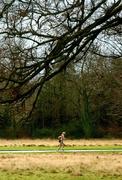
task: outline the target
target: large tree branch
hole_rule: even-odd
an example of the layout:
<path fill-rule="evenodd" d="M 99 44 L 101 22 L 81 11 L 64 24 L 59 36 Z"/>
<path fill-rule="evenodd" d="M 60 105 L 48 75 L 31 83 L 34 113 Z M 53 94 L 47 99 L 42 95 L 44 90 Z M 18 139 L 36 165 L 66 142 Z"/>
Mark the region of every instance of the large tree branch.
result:
<path fill-rule="evenodd" d="M 118 27 L 121 23 L 121 19 L 120 14 L 122 7 L 121 0 L 115 1 L 111 4 L 106 0 L 99 0 L 95 5 L 92 1 L 92 6 L 87 9 L 86 1 L 75 1 L 70 4 L 69 3 L 65 4 L 66 3 L 62 4 L 54 2 L 49 8 L 46 3 L 43 5 L 35 1 L 35 6 L 31 1 L 23 3 L 21 0 L 18 8 L 15 13 L 16 18 L 12 16 L 12 8 L 10 14 L 13 18 L 11 22 L 11 17 L 5 16 L 9 18 L 7 19 L 4 18 L 3 25 L 0 31 L 0 36 L 5 38 L 5 43 L 7 42 L 9 45 L 6 51 L 9 55 L 7 59 L 8 63 L 6 66 L 6 76 L 0 76 L 0 80 L 2 85 L 0 86 L 1 94 L 8 94 L 12 87 L 13 89 L 18 88 L 18 95 L 14 96 L 6 96 L 5 100 L 3 96 L 0 102 L 7 103 L 7 102 L 11 103 L 17 101 L 21 101 L 26 98 L 31 96 L 34 92 L 38 91 L 37 95 L 38 96 L 45 82 L 48 81 L 62 71 L 72 62 L 77 62 L 75 60 L 80 53 L 82 58 L 85 56 L 89 49 L 100 33 L 104 33 L 105 31 L 114 27 Z M 8 12 L 8 16 L 9 14 L 9 9 L 14 2 L 13 0 L 2 12 L 1 19 L 3 14 Z M 12 68 L 8 72 L 7 65 L 11 64 Z M 23 43 L 23 47 L 19 48 L 19 41 Z M 107 7 L 104 12 L 103 8 L 106 3 L 108 3 Z M 23 15 L 19 13 L 23 11 L 27 12 Z M 34 102 L 33 107 L 35 107 L 37 97 Z M 28 89 L 25 88 L 27 85 Z M 2 63 L 4 64 L 4 59 Z M 2 57 L 5 59 L 5 56 Z M 20 61 L 18 60 L 20 57 Z M 27 42 L 23 41 L 26 40 Z"/>

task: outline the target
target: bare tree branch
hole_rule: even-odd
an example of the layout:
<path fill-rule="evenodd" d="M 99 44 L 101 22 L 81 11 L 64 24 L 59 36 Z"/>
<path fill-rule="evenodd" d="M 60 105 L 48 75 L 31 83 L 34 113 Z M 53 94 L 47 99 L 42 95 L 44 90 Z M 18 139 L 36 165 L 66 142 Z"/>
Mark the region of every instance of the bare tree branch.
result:
<path fill-rule="evenodd" d="M 44 84 L 63 70 L 71 63 L 78 62 L 77 58 L 80 53 L 81 58 L 83 58 L 94 44 L 97 40 L 100 43 L 106 43 L 104 39 L 99 38 L 103 36 L 109 39 L 109 37 L 113 36 L 112 32 L 116 30 L 116 34 L 114 34 L 117 37 L 107 44 L 114 44 L 114 40 L 119 39 L 121 33 L 120 29 L 122 19 L 121 14 L 122 5 L 121 0 L 112 1 L 106 0 L 100 0 L 96 1 L 92 0 L 87 1 L 73 0 L 62 1 L 52 0 L 48 1 L 40 0 L 31 1 L 22 0 L 18 1 L 14 0 L 7 4 L 4 5 L 0 14 L 0 25 L 1 23 L 0 31 L 1 47 L 0 56 L 1 60 L 0 69 L 1 73 L 0 74 L 0 103 L 10 103 L 24 100 L 36 92 L 37 94 L 33 106 L 35 106 L 38 96 Z M 102 53 L 96 50 L 94 53 L 101 55 Z M 121 44 L 120 42 L 119 47 L 121 52 Z M 107 56 L 112 55 L 108 54 Z"/>

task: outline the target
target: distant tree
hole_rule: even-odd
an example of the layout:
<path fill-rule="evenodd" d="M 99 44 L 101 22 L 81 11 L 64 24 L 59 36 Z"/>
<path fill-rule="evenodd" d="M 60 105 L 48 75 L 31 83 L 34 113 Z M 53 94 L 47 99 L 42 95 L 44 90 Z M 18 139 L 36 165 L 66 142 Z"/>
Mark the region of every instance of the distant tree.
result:
<path fill-rule="evenodd" d="M 0 76 L 0 103 L 10 103 L 24 100 L 36 93 L 35 99 L 33 105 L 33 109 L 44 84 L 67 67 L 70 63 L 79 62 L 75 60 L 80 53 L 83 58 L 90 48 L 92 44 L 98 43 L 99 47 L 102 38 L 106 39 L 108 40 L 111 34 L 105 33 L 109 30 L 120 27 L 121 21 L 121 11 L 122 7 L 121 0 L 97 0 L 99 1 L 91 0 L 87 1 L 83 0 L 69 0 L 65 1 L 49 0 L 37 0 L 21 1 L 11 0 L 11 1 L 3 3 L 0 13 L 0 37 L 1 41 L 0 43 L 4 50 L 1 63 L 5 68 L 6 76 Z M 116 40 L 112 37 L 112 44 Z M 23 47 L 19 47 L 22 41 Z M 96 53 L 101 53 L 97 50 L 96 48 Z M 105 43 L 101 44 L 105 46 Z"/>
<path fill-rule="evenodd" d="M 36 109 L 35 110 L 36 114 L 38 114 L 39 118 L 36 118 L 41 127 L 49 127 L 47 126 L 54 127 L 59 127 L 72 121 L 72 119 L 76 116 L 76 112 L 74 106 L 76 95 L 75 88 L 74 88 L 69 80 L 70 79 L 75 75 L 73 73 L 72 75 L 68 72 L 63 71 L 63 72 L 58 75 L 44 86 L 39 98 Z"/>

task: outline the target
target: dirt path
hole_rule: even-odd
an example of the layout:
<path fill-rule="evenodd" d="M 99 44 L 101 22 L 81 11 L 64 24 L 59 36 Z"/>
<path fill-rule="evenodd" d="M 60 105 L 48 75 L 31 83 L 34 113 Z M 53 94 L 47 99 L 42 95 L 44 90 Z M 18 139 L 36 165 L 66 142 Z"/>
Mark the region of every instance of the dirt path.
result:
<path fill-rule="evenodd" d="M 10 154 L 8 153 L 55 153 L 57 152 L 61 153 L 59 152 L 70 153 L 77 153 L 78 151 L 78 153 L 82 152 L 80 153 L 85 152 L 83 153 L 87 152 L 91 153 L 89 152 L 122 152 L 122 149 L 112 149 L 114 150 L 110 149 L 112 150 L 104 149 L 101 150 L 97 149 L 93 150 L 91 149 L 87 150 L 83 149 L 85 150 L 63 150 L 65 151 L 61 150 L 57 151 L 58 150 L 0 150 L 0 153 L 4 153 L 2 154 L 6 153 Z"/>

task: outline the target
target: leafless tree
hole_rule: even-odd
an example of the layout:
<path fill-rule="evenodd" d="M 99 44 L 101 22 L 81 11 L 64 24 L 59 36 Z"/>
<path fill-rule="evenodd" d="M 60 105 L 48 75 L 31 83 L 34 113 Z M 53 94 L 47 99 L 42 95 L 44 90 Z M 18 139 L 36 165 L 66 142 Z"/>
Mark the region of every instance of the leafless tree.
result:
<path fill-rule="evenodd" d="M 33 108 L 35 106 L 38 96 L 44 84 L 64 69 L 71 63 L 77 63 L 77 58 L 79 54 L 82 59 L 91 47 L 95 47 L 96 42 L 102 51 L 105 49 L 99 46 L 105 46 L 105 41 L 114 46 L 115 37 L 111 37 L 111 32 L 116 30 L 116 38 L 119 32 L 120 34 L 121 21 L 122 23 L 121 13 L 122 5 L 121 0 L 60 0 L 12 0 L 10 1 L 4 2 L 0 11 L 0 42 L 1 46 L 0 53 L 1 60 L 0 65 L 1 72 L 5 72 L 0 74 L 0 103 L 10 103 L 24 100 L 31 96 L 34 92 L 36 93 L 35 100 L 33 104 Z M 119 46 L 119 55 L 121 54 L 121 43 Z M 118 53 L 118 49 L 114 51 L 116 55 Z M 96 48 L 96 53 L 101 53 L 100 52 L 98 47 L 98 52 Z M 106 51 L 110 56 L 110 50 Z M 120 35 L 118 39 L 120 41 Z"/>

